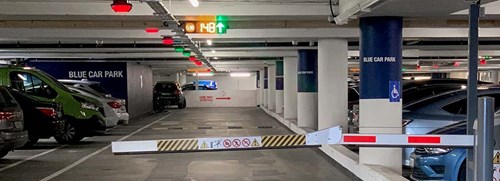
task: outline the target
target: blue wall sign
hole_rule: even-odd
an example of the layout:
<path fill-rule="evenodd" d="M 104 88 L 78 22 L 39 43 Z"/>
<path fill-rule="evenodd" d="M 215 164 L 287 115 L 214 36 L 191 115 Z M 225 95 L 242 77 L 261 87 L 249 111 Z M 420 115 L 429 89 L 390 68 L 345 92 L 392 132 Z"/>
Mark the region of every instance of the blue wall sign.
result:
<path fill-rule="evenodd" d="M 28 65 L 44 71 L 51 75 L 57 79 L 70 79 L 77 80 L 86 79 L 90 81 L 96 81 L 101 83 L 100 85 L 104 88 L 116 98 L 126 99 L 128 98 L 127 87 L 127 64 L 124 62 L 41 62 L 33 61 L 28 63 Z"/>
<path fill-rule="evenodd" d="M 366 17 L 360 19 L 360 28 L 361 32 L 360 41 L 360 99 L 386 99 L 391 97 L 388 93 L 388 88 L 390 86 L 389 92 L 391 92 L 393 87 L 389 85 L 390 81 L 400 81 L 402 78 L 402 17 Z"/>
<path fill-rule="evenodd" d="M 318 82 L 317 69 L 318 71 L 318 51 L 316 50 L 299 50 L 298 71 L 298 77 L 297 75 L 298 83 L 298 92 L 317 92 Z"/>
<path fill-rule="evenodd" d="M 400 81 L 390 81 L 389 84 L 389 101 L 392 102 L 400 102 L 401 96 L 401 88 Z"/>

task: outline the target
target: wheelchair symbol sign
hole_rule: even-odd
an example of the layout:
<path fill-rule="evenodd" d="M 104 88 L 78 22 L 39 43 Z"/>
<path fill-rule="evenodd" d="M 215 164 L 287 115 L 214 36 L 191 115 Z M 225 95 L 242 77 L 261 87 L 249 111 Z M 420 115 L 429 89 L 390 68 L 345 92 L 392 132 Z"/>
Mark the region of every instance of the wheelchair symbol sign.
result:
<path fill-rule="evenodd" d="M 389 81 L 389 101 L 392 102 L 400 102 L 401 96 L 401 90 L 400 81 Z"/>

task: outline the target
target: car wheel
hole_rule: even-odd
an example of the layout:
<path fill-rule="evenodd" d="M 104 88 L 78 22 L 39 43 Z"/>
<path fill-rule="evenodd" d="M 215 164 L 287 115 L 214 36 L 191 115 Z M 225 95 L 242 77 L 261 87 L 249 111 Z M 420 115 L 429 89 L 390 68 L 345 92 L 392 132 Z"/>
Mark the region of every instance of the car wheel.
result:
<path fill-rule="evenodd" d="M 40 137 L 29 136 L 27 141 L 25 145 L 22 147 L 27 148 L 28 148 L 32 146 L 38 142 L 39 138 Z"/>
<path fill-rule="evenodd" d="M 183 108 L 186 108 L 187 107 L 187 103 L 185 99 L 184 98 Z"/>
<path fill-rule="evenodd" d="M 0 158 L 2 158 L 6 156 L 10 151 L 11 150 L 0 150 Z"/>
<path fill-rule="evenodd" d="M 70 122 L 66 122 L 65 128 L 63 133 L 54 136 L 54 137 L 59 144 L 71 144 L 78 143 L 83 137 L 79 135 L 77 130 L 75 126 L 71 123 Z"/>
<path fill-rule="evenodd" d="M 466 162 L 464 161 L 460 167 L 458 175 L 458 181 L 466 181 Z"/>
<path fill-rule="evenodd" d="M 183 104 L 184 105 L 183 103 L 179 103 L 177 104 L 178 108 L 179 109 L 183 109 L 184 108 Z"/>

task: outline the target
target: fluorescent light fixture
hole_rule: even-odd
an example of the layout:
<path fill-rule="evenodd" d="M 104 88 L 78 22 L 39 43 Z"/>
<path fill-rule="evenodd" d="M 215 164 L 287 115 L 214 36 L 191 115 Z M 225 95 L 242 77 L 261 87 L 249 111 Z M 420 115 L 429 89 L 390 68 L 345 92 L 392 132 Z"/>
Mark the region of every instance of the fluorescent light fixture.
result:
<path fill-rule="evenodd" d="M 216 57 L 214 57 L 215 60 L 216 58 L 216 60 L 220 58 Z"/>
<path fill-rule="evenodd" d="M 212 40 L 208 40 L 206 42 L 208 46 L 209 44 L 209 46 L 213 45 L 213 44 Z"/>
<path fill-rule="evenodd" d="M 249 73 L 240 72 L 236 72 L 234 73 L 230 73 L 230 76 L 233 77 L 249 77 L 252 75 Z"/>
<path fill-rule="evenodd" d="M 196 76 L 200 76 L 198 77 L 203 76 L 201 77 L 208 76 L 213 76 L 213 73 L 196 73 L 192 75 Z"/>
<path fill-rule="evenodd" d="M 216 53 L 216 50 L 211 50 L 212 53 Z"/>
<path fill-rule="evenodd" d="M 199 5 L 199 1 L 197 0 L 189 0 L 193 7 L 198 7 Z"/>

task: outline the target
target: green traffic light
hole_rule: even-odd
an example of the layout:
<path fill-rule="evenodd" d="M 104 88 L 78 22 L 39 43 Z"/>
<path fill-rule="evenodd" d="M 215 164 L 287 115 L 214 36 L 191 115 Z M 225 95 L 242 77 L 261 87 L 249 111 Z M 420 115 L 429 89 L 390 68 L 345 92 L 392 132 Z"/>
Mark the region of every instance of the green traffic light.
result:
<path fill-rule="evenodd" d="M 175 47 L 175 51 L 178 52 L 184 52 L 185 51 L 184 47 Z"/>
<path fill-rule="evenodd" d="M 191 53 L 190 51 L 183 51 L 183 56 L 188 57 L 190 57 Z"/>

